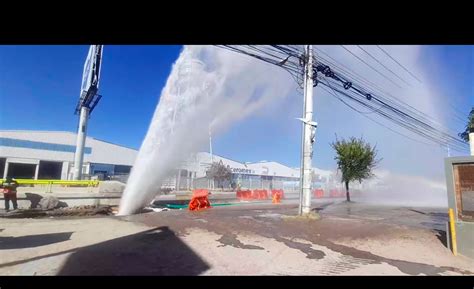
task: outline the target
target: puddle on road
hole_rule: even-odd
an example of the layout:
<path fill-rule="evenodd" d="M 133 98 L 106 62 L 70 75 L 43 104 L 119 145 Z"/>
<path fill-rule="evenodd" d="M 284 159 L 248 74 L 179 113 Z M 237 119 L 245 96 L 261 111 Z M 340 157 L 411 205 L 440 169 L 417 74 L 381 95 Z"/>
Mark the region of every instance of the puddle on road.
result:
<path fill-rule="evenodd" d="M 278 219 L 282 218 L 282 215 L 281 214 L 273 213 L 265 213 L 267 214 L 263 214 L 257 215 L 257 217 L 270 218 L 274 219 Z"/>
<path fill-rule="evenodd" d="M 244 244 L 238 240 L 236 235 L 234 234 L 226 234 L 217 240 L 217 241 L 222 244 L 217 247 L 221 247 L 230 246 L 237 248 L 243 249 L 260 250 L 264 250 L 264 248 L 259 246 L 253 245 Z"/>
<path fill-rule="evenodd" d="M 204 223 L 208 223 L 208 221 L 204 219 L 193 219 L 196 221 Z"/>

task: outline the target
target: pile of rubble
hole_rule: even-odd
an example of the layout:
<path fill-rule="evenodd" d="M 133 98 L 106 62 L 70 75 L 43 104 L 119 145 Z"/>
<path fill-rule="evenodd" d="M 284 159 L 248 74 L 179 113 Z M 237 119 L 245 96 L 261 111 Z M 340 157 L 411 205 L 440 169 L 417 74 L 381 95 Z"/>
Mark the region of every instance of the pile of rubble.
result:
<path fill-rule="evenodd" d="M 8 212 L 1 215 L 0 217 L 9 218 L 31 218 L 52 217 L 75 216 L 85 216 L 108 215 L 113 215 L 113 208 L 110 206 L 75 206 L 73 207 L 59 208 L 47 210 L 37 209 L 28 209 L 24 210 L 22 209 Z"/>
<path fill-rule="evenodd" d="M 55 210 L 46 211 L 47 216 L 84 216 L 107 215 L 111 215 L 113 214 L 111 206 L 100 206 L 84 205 L 82 206 L 69 207 L 54 209 Z"/>
<path fill-rule="evenodd" d="M 91 205 L 86 205 L 69 207 L 66 203 L 59 201 L 57 198 L 50 196 L 41 199 L 38 203 L 35 208 L 28 209 L 24 210 L 19 210 L 11 211 L 1 215 L 1 217 L 12 218 L 27 218 L 50 217 L 75 216 L 85 216 L 108 215 L 113 215 L 114 213 L 112 206 L 101 205 L 97 206 Z"/>

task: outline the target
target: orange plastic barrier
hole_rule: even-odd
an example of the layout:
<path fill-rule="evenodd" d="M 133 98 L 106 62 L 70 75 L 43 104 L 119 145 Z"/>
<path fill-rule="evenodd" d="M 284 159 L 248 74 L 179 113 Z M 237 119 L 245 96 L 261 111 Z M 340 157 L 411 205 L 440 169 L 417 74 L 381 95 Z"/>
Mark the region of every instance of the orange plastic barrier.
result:
<path fill-rule="evenodd" d="M 324 192 L 323 189 L 315 189 L 313 192 L 314 197 L 317 198 L 322 198 L 324 196 Z"/>
<path fill-rule="evenodd" d="M 239 199 L 243 200 L 247 200 L 252 199 L 252 192 L 249 190 L 244 190 L 240 191 L 237 191 L 236 193 L 236 197 Z"/>
<path fill-rule="evenodd" d="M 252 198 L 255 199 L 268 199 L 268 194 L 267 190 L 253 190 Z"/>
<path fill-rule="evenodd" d="M 272 203 L 275 204 L 279 204 L 280 202 L 282 194 L 281 196 L 280 191 L 281 190 L 277 190 L 274 194 L 272 189 Z"/>
<path fill-rule="evenodd" d="M 209 191 L 205 189 L 196 189 L 198 190 L 193 190 L 193 195 L 188 207 L 190 211 L 196 211 L 212 207 L 208 199 Z"/>
<path fill-rule="evenodd" d="M 273 198 L 275 194 L 279 194 L 280 195 L 280 199 L 283 199 L 284 197 L 284 191 L 281 189 L 275 189 L 271 190 L 272 199 Z"/>
<path fill-rule="evenodd" d="M 345 196 L 345 192 L 343 191 L 341 191 L 333 189 L 330 192 L 330 197 L 343 197 Z"/>

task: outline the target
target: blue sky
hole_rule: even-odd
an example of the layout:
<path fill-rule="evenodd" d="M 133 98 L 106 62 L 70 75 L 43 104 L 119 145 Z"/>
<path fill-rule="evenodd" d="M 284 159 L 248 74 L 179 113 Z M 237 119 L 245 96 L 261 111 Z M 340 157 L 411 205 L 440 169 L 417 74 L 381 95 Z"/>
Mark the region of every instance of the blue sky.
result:
<path fill-rule="evenodd" d="M 13 110 L 5 109 L 2 104 L 0 124 L 1 129 L 54 130 L 76 131 L 78 119 L 73 113 L 79 96 L 83 66 L 90 46 L 0 46 L 0 97 L 2 103 L 13 103 L 17 109 Z M 181 46 L 105 46 L 101 74 L 100 93 L 104 96 L 93 112 L 88 130 L 88 135 L 134 148 L 138 148 L 145 133 L 172 64 L 178 56 Z"/>
<path fill-rule="evenodd" d="M 73 114 L 79 95 L 83 66 L 89 47 L 85 46 L 0 46 L 0 129 L 51 130 L 76 131 L 78 118 Z M 173 64 L 180 52 L 181 46 L 152 45 L 138 46 L 119 46 L 105 45 L 100 87 L 103 98 L 93 113 L 89 122 L 88 135 L 97 138 L 134 148 L 139 148 L 156 106 L 160 94 Z M 237 160 L 246 161 L 274 160 L 293 166 L 298 166 L 299 162 L 300 131 L 301 125 L 293 119 L 300 115 L 301 96 L 295 93 L 294 97 L 288 98 L 282 102 L 297 102 L 298 106 L 288 106 L 289 110 L 278 113 L 279 117 L 289 120 L 283 125 L 275 126 L 272 114 L 286 106 L 275 106 L 271 113 L 263 112 L 259 115 L 252 116 L 237 124 L 224 134 L 214 138 L 214 149 L 215 153 Z M 425 46 L 419 60 L 420 64 L 426 71 L 430 71 L 430 85 L 439 92 L 450 99 L 438 99 L 436 105 L 445 105 L 447 101 L 467 115 L 474 101 L 474 55 L 472 46 Z M 318 167 L 331 168 L 334 164 L 328 143 L 333 139 L 333 135 L 320 135 L 319 151 L 314 152 L 317 158 L 320 151 L 326 156 L 318 159 Z M 461 129 L 461 123 L 453 121 L 449 126 Z M 454 113 L 454 109 L 448 108 Z"/>

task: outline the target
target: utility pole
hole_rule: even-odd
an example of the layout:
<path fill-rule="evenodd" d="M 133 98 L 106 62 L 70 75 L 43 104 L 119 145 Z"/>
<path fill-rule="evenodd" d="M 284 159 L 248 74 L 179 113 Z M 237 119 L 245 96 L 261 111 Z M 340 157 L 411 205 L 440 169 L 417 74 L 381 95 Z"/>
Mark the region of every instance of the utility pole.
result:
<path fill-rule="evenodd" d="M 301 185 L 299 212 L 300 215 L 311 213 L 311 174 L 312 146 L 315 134 L 315 125 L 312 125 L 313 109 L 313 64 L 312 45 L 306 45 L 304 57 L 305 58 L 304 79 L 304 101 L 303 120 L 302 152 L 301 155 L 302 159 L 300 172 L 301 176 Z"/>

